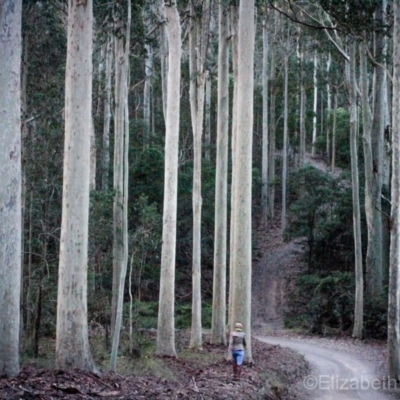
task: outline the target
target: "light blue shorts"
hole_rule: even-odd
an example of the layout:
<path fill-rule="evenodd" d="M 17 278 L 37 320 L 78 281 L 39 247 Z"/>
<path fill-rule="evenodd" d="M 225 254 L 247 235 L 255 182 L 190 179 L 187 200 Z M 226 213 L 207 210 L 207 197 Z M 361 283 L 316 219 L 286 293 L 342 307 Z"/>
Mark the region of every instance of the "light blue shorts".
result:
<path fill-rule="evenodd" d="M 232 351 L 232 356 L 234 360 L 237 365 L 242 365 L 244 358 L 244 350 L 236 350 Z"/>

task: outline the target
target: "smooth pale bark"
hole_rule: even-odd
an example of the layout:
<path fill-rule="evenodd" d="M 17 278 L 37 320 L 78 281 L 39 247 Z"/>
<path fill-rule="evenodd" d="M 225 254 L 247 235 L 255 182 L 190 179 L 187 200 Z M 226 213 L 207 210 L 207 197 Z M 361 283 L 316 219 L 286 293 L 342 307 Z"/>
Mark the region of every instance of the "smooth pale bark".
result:
<path fill-rule="evenodd" d="M 20 287 L 21 281 L 21 148 L 21 89 L 20 85 L 21 47 L 21 24 L 22 6 L 20 0 L 5 0 L 0 3 L 0 144 L 0 257 L 0 375 L 14 376 L 19 373 Z"/>
<path fill-rule="evenodd" d="M 227 249 L 227 190 L 228 168 L 228 140 L 229 118 L 229 0 L 221 0 L 219 6 L 219 35 L 218 66 L 218 104 L 217 127 L 217 145 L 216 168 L 215 199 L 215 219 L 214 252 L 213 291 L 212 319 L 211 336 L 211 343 L 218 344 L 226 344 L 226 277 L 227 259 L 226 255 Z"/>
<path fill-rule="evenodd" d="M 268 152 L 269 144 L 268 119 L 268 73 L 269 75 L 268 66 L 269 44 L 267 17 L 265 16 L 262 22 L 263 46 L 262 82 L 262 97 L 263 101 L 262 106 L 262 178 L 261 201 L 262 222 L 265 224 L 267 222 L 268 214 L 268 191 L 269 187 L 268 172 L 269 156 Z"/>
<path fill-rule="evenodd" d="M 26 292 L 29 292 L 30 286 L 29 271 L 25 271 L 24 256 L 25 249 L 24 234 L 26 207 L 26 194 L 27 190 L 26 183 L 26 141 L 28 134 L 28 123 L 26 122 L 27 114 L 27 90 L 28 68 L 29 65 L 28 52 L 29 45 L 27 35 L 23 39 L 23 58 L 21 68 L 21 140 L 21 279 L 20 302 L 22 306 L 24 303 L 24 289 L 26 286 Z M 20 329 L 21 335 L 25 333 L 25 338 L 28 338 L 27 333 L 29 332 L 30 322 L 30 310 L 29 303 L 25 302 L 25 307 L 21 307 L 20 312 L 20 321 L 21 319 Z M 25 275 L 28 278 L 25 282 Z M 27 325 L 23 325 L 25 321 Z"/>
<path fill-rule="evenodd" d="M 181 29 L 179 15 L 175 4 L 165 2 L 165 12 L 167 20 L 168 47 L 169 45 L 166 114 L 165 161 L 164 196 L 161 267 L 157 338 L 156 354 L 164 356 L 176 356 L 175 343 L 175 323 L 174 312 L 175 290 L 175 270 L 176 236 L 177 192 L 179 132 L 181 53 Z"/>
<path fill-rule="evenodd" d="M 168 48 L 167 28 L 166 24 L 165 15 L 164 0 L 159 0 L 159 12 L 161 16 L 160 27 L 160 48 L 159 52 L 160 56 L 161 72 L 162 96 L 162 100 L 163 112 L 164 120 L 166 120 L 167 96 L 167 88 L 168 66 L 168 59 L 169 55 Z"/>
<path fill-rule="evenodd" d="M 255 25 L 254 20 L 254 0 L 245 0 L 240 3 L 239 8 L 238 51 L 237 107 L 236 111 L 237 117 L 237 133 L 234 157 L 235 161 L 235 193 L 233 205 L 234 211 L 234 229 L 233 270 L 232 318 L 230 322 L 233 328 L 234 322 L 242 322 L 247 336 L 246 360 L 252 362 L 251 335 L 251 285 L 252 243 L 251 220 L 252 214 L 251 210 L 252 188 L 252 148 L 253 114 L 254 60 Z"/>
<path fill-rule="evenodd" d="M 366 43 L 360 43 L 360 61 L 361 99 L 363 119 L 363 143 L 365 175 L 365 209 L 368 239 L 367 239 L 366 268 L 366 297 L 372 301 L 377 301 L 380 297 L 382 290 L 382 234 L 381 211 L 381 171 L 382 161 L 383 123 L 380 119 L 382 116 L 382 98 L 381 94 L 382 74 L 375 70 L 375 76 L 373 89 L 374 101 L 374 121 L 373 121 L 368 99 L 369 91 L 368 85 Z"/>
<path fill-rule="evenodd" d="M 61 229 L 57 309 L 56 350 L 56 368 L 61 369 L 77 368 L 89 371 L 95 370 L 89 347 L 87 316 L 87 265 L 90 162 L 90 147 L 92 99 L 92 1 L 88 0 L 84 3 L 78 1 L 70 0 L 68 11 L 68 31 L 65 94 L 65 136 L 63 182 L 62 220 Z"/>
<path fill-rule="evenodd" d="M 232 317 L 233 285 L 233 259 L 232 255 L 236 246 L 234 242 L 235 237 L 234 233 L 235 227 L 234 220 L 235 222 L 235 210 L 232 206 L 234 202 L 236 186 L 235 180 L 236 168 L 236 160 L 233 158 L 236 151 L 237 123 L 237 118 L 236 111 L 237 107 L 238 57 L 239 57 L 238 50 L 238 33 L 239 11 L 239 6 L 235 3 L 231 3 L 230 9 L 231 27 L 232 64 L 233 84 L 232 117 L 232 133 L 231 146 L 232 162 L 231 185 L 231 204 L 230 227 L 230 249 L 229 272 L 230 277 L 229 282 L 228 316 L 228 326 L 233 326 Z"/>
<path fill-rule="evenodd" d="M 208 35 L 210 23 L 210 7 L 209 0 L 204 0 L 202 6 L 202 15 L 200 19 L 192 1 L 191 6 L 191 12 L 189 42 L 190 90 L 190 101 L 192 121 L 193 139 L 193 191 L 192 195 L 193 211 L 193 241 L 192 264 L 192 316 L 190 348 L 202 348 L 201 301 L 201 216 L 202 206 L 201 183 L 202 147 L 203 126 L 204 114 L 204 105 L 206 74 L 205 64 L 208 44 Z"/>
<path fill-rule="evenodd" d="M 393 87 L 392 110 L 392 159 L 391 204 L 391 235 L 390 258 L 389 291 L 388 320 L 388 368 L 390 377 L 396 379 L 400 376 L 400 312 L 399 308 L 400 300 L 400 216 L 399 208 L 400 204 L 400 98 L 400 0 L 393 0 L 393 16 L 394 20 L 393 35 Z"/>
<path fill-rule="evenodd" d="M 276 136 L 276 99 L 277 93 L 276 70 L 277 44 L 275 39 L 272 39 L 270 45 L 270 101 L 269 124 L 269 164 L 268 168 L 269 182 L 275 182 L 276 169 L 275 166 Z M 268 211 L 268 215 L 271 220 L 274 217 L 275 209 L 275 183 L 269 186 Z M 273 11 L 274 29 L 274 36 L 277 37 L 278 23 L 278 14 Z"/>
<path fill-rule="evenodd" d="M 116 39 L 116 48 L 115 97 L 116 101 L 115 114 L 115 125 L 114 170 L 114 189 L 115 193 L 113 209 L 114 218 L 113 265 L 113 277 L 116 280 L 117 290 L 112 296 L 116 298 L 115 323 L 113 330 L 112 345 L 110 360 L 110 366 L 111 370 L 116 371 L 116 364 L 118 352 L 123 313 L 123 306 L 124 290 L 128 259 L 128 182 L 129 166 L 128 161 L 129 139 L 129 115 L 128 111 L 129 63 L 130 36 L 131 20 L 131 0 L 127 0 L 127 17 L 125 39 L 121 36 Z"/>
<path fill-rule="evenodd" d="M 281 219 L 281 231 L 282 237 L 286 226 L 286 212 L 287 194 L 286 196 L 287 188 L 287 183 L 288 161 L 288 80 L 289 58 L 287 54 L 284 57 L 284 126 L 283 139 L 282 162 L 282 196 Z"/>
<path fill-rule="evenodd" d="M 361 339 L 363 332 L 363 279 L 361 233 L 361 220 L 359 194 L 359 182 L 357 145 L 358 137 L 357 108 L 356 79 L 356 42 L 353 38 L 350 47 L 350 68 L 348 80 L 348 85 L 350 96 L 350 143 L 351 165 L 352 187 L 353 215 L 353 230 L 355 258 L 355 293 L 354 322 L 352 336 Z"/>
<path fill-rule="evenodd" d="M 105 84 L 104 107 L 103 136 L 102 140 L 103 144 L 102 151 L 102 190 L 104 191 L 108 190 L 109 186 L 109 179 L 110 157 L 110 134 L 111 112 L 111 101 L 112 79 L 113 48 L 113 42 L 110 35 L 107 40 L 107 43 L 105 55 L 106 58 L 105 63 Z"/>
<path fill-rule="evenodd" d="M 314 68 L 313 77 L 314 90 L 313 111 L 313 119 L 312 126 L 313 124 L 312 137 L 312 157 L 315 157 L 316 153 L 316 149 L 317 131 L 317 116 L 318 94 L 318 89 L 317 70 L 318 66 L 317 53 L 315 50 L 313 61 Z"/>
<path fill-rule="evenodd" d="M 300 142 L 299 159 L 299 163 L 300 167 L 304 166 L 306 149 L 306 127 L 305 123 L 306 117 L 306 96 L 305 77 L 305 73 L 304 50 L 302 47 L 300 55 L 301 80 L 300 89 Z"/>

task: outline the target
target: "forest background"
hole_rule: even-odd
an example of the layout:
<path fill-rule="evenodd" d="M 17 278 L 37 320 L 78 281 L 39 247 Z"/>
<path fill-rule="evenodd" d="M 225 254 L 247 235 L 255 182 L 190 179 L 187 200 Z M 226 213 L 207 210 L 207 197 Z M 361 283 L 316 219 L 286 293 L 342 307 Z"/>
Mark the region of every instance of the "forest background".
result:
<path fill-rule="evenodd" d="M 394 67 L 395 43 L 392 39 L 395 1 L 353 1 L 341 2 L 320 0 L 303 3 L 295 1 L 257 2 L 255 7 L 254 90 L 251 202 L 254 227 L 264 226 L 268 236 L 268 223 L 280 213 L 282 236 L 286 239 L 301 238 L 307 267 L 298 278 L 285 311 L 285 326 L 306 329 L 320 334 L 347 333 L 357 337 L 387 337 L 389 268 L 399 268 L 390 259 L 390 233 L 396 231 L 391 180 L 396 170 L 391 164 L 393 149 L 391 113 L 397 93 L 391 83 Z M 88 253 L 88 318 L 90 329 L 101 331 L 107 348 L 111 347 L 118 295 L 115 260 L 115 238 L 119 233 L 112 204 L 118 203 L 117 168 L 124 163 L 118 159 L 116 72 L 120 59 L 115 47 L 121 37 L 128 56 L 127 94 L 129 115 L 129 159 L 124 177 L 129 176 L 127 203 L 127 241 L 125 266 L 129 267 L 124 292 L 123 324 L 130 333 L 129 352 L 141 350 L 139 330 L 157 328 L 159 298 L 164 192 L 166 88 L 164 75 L 168 47 L 165 40 L 165 18 L 161 2 L 134 1 L 129 12 L 128 3 L 97 1 L 93 5 L 93 77 L 89 232 Z M 62 204 L 66 57 L 68 4 L 61 1 L 23 1 L 22 6 L 22 62 L 21 66 L 23 255 L 22 262 L 21 317 L 23 352 L 38 357 L 40 339 L 55 336 Z M 221 3 L 229 10 L 239 6 L 234 2 L 199 1 L 177 2 L 182 32 L 176 244 L 175 328 L 193 328 L 193 263 L 201 259 L 201 326 L 212 328 L 215 253 L 216 193 L 220 184 L 217 180 L 218 132 L 219 23 Z M 234 127 L 235 54 L 232 49 L 229 80 L 229 128 Z M 195 176 L 200 171 L 201 234 L 194 222 L 195 193 L 199 194 Z M 231 175 L 236 156 L 233 149 L 228 162 L 227 206 L 229 211 L 232 197 Z M 329 174 L 310 165 L 308 157 L 323 159 L 329 167 Z M 204 89 L 204 99 L 193 97 L 193 86 Z M 236 36 L 235 20 L 232 16 L 229 38 Z M 257 257 L 257 242 L 252 242 L 253 260 Z M 200 254 L 193 243 L 200 239 Z"/>

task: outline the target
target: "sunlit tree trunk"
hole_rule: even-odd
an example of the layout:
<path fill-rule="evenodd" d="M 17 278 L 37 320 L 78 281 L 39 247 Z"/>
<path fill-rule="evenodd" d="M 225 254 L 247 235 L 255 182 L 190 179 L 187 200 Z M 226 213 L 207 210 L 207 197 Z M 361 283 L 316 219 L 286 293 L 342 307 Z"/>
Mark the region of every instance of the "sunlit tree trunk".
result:
<path fill-rule="evenodd" d="M 400 375 L 400 312 L 399 308 L 400 300 L 400 216 L 399 208 L 400 204 L 400 0 L 393 0 L 393 16 L 394 20 L 393 35 L 393 87 L 392 110 L 392 172 L 391 195 L 391 235 L 390 258 L 389 293 L 388 320 L 388 368 L 390 377 L 397 380 Z"/>
<path fill-rule="evenodd" d="M 157 346 L 156 351 L 157 355 L 176 356 L 175 343 L 175 323 L 174 312 L 175 290 L 175 269 L 176 235 L 177 189 L 179 130 L 181 51 L 181 31 L 179 15 L 175 4 L 165 1 L 165 12 L 167 20 L 168 47 L 169 45 L 166 113 L 165 157 L 164 202 L 162 240 L 161 268 L 159 302 L 157 338 Z"/>
<path fill-rule="evenodd" d="M 90 157 L 90 146 L 92 99 L 92 0 L 82 1 L 70 0 L 68 11 L 68 31 L 65 94 L 65 136 L 63 182 L 63 195 L 57 308 L 56 355 L 56 368 L 61 369 L 79 368 L 90 371 L 95 369 L 89 349 L 87 315 L 87 269 Z"/>
<path fill-rule="evenodd" d="M 265 225 L 267 221 L 268 215 L 268 185 L 269 187 L 268 172 L 269 156 L 268 152 L 269 144 L 268 119 L 268 66 L 269 42 L 267 20 L 267 16 L 265 16 L 262 22 L 263 44 L 262 85 L 262 94 L 263 98 L 262 113 L 262 182 L 261 201 L 262 221 Z"/>
<path fill-rule="evenodd" d="M 21 89 L 20 85 L 21 47 L 21 21 L 22 9 L 21 0 L 3 0 L 0 5 L 0 139 L 0 268 L 0 375 L 14 376 L 19 373 L 20 286 L 21 284 L 21 142 Z"/>
<path fill-rule="evenodd" d="M 227 221 L 227 209 L 228 145 L 229 111 L 229 0 L 222 0 L 219 5 L 219 40 L 218 63 L 218 104 L 217 127 L 217 145 L 216 168 L 215 201 L 214 267 L 213 280 L 213 297 L 211 342 L 225 344 L 226 342 L 226 283 Z"/>
<path fill-rule="evenodd" d="M 232 318 L 230 322 L 232 329 L 234 322 L 243 322 L 248 341 L 246 352 L 246 359 L 252 362 L 251 339 L 251 274 L 252 252 L 251 246 L 252 238 L 251 229 L 252 167 L 252 143 L 253 121 L 253 90 L 254 82 L 253 69 L 255 32 L 254 27 L 254 0 L 245 0 L 240 3 L 239 9 L 238 52 L 237 106 L 236 110 L 237 118 L 237 133 L 234 157 L 235 161 L 235 192 L 233 205 L 234 211 L 234 228 L 233 269 Z"/>
<path fill-rule="evenodd" d="M 115 99 L 116 99 L 114 132 L 115 136 L 114 159 L 114 189 L 115 193 L 113 206 L 114 218 L 113 267 L 113 279 L 115 279 L 116 292 L 112 294 L 115 302 L 115 321 L 113 329 L 112 346 L 110 361 L 110 366 L 111 370 L 116 371 L 116 364 L 119 344 L 123 313 L 123 306 L 124 290 L 128 259 L 128 176 L 129 166 L 128 161 L 129 139 L 128 89 L 129 85 L 129 59 L 131 16 L 131 0 L 127 0 L 127 17 L 125 39 L 121 34 L 116 40 L 116 48 L 115 55 L 116 59 L 115 84 Z"/>
<path fill-rule="evenodd" d="M 361 227 L 361 221 L 359 197 L 359 186 L 358 163 L 357 145 L 358 137 L 357 108 L 356 81 L 356 42 L 353 38 L 350 47 L 350 70 L 348 84 L 350 95 L 350 142 L 351 164 L 352 187 L 353 209 L 353 229 L 355 257 L 355 278 L 356 282 L 355 295 L 354 322 L 352 336 L 358 338 L 362 338 L 363 330 L 363 277 L 362 262 Z"/>

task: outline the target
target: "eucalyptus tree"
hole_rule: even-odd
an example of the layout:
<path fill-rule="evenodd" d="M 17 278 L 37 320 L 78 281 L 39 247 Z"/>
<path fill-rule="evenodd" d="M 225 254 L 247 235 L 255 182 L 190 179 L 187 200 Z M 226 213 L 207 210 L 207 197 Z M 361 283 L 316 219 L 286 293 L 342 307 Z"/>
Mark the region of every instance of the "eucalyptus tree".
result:
<path fill-rule="evenodd" d="M 208 43 L 211 9 L 209 0 L 203 0 L 196 3 L 192 0 L 190 8 L 191 16 L 190 21 L 189 44 L 190 86 L 190 101 L 192 122 L 193 138 L 193 210 L 193 242 L 192 265 L 192 319 L 190 347 L 201 348 L 202 344 L 201 309 L 201 212 L 202 206 L 201 183 L 202 138 L 203 134 L 204 106 L 204 101 L 206 77 L 207 72 L 206 67 L 206 59 Z"/>
<path fill-rule="evenodd" d="M 276 157 L 275 153 L 276 149 L 276 103 L 277 89 L 278 89 L 276 80 L 277 76 L 276 66 L 277 60 L 277 39 L 278 29 L 280 22 L 278 13 L 272 10 L 271 15 L 273 22 L 273 27 L 274 35 L 270 42 L 270 52 L 269 85 L 270 91 L 269 114 L 269 140 L 268 173 L 268 181 L 270 184 L 268 196 L 268 215 L 271 220 L 274 216 L 275 200 L 275 185 L 270 183 L 275 182 L 276 166 L 275 168 Z"/>
<path fill-rule="evenodd" d="M 263 55 L 262 70 L 262 97 L 263 101 L 262 122 L 262 179 L 261 202 L 262 223 L 266 223 L 268 216 L 268 189 L 269 183 L 268 176 L 269 154 L 268 155 L 269 143 L 268 118 L 268 80 L 269 72 L 268 68 L 269 46 L 268 21 L 267 16 L 268 17 L 267 8 L 262 18 Z"/>
<path fill-rule="evenodd" d="M 361 339 L 363 332 L 363 300 L 364 290 L 363 277 L 362 256 L 361 233 L 361 223 L 359 193 L 359 179 L 357 145 L 358 130 L 357 109 L 356 76 L 356 50 L 357 42 L 353 37 L 350 43 L 350 66 L 347 80 L 348 84 L 348 88 L 350 95 L 350 140 L 351 162 L 352 189 L 353 211 L 353 228 L 355 259 L 355 274 L 356 284 L 354 316 L 354 322 L 352 336 Z"/>
<path fill-rule="evenodd" d="M 157 338 L 156 353 L 159 355 L 176 356 L 175 343 L 175 325 L 174 312 L 175 290 L 175 272 L 177 196 L 178 161 L 179 129 L 180 101 L 181 44 L 181 25 L 176 2 L 165 0 L 164 4 L 166 21 L 166 30 L 168 37 L 168 69 L 166 106 L 165 163 L 164 190 L 164 199 L 161 266 Z"/>
<path fill-rule="evenodd" d="M 217 145 L 215 195 L 215 219 L 214 254 L 213 291 L 212 324 L 211 337 L 212 343 L 226 343 L 226 285 L 227 221 L 227 210 L 228 148 L 229 108 L 229 0 L 224 0 L 219 2 L 219 29 L 218 70 L 218 102 L 217 125 Z"/>
<path fill-rule="evenodd" d="M 125 4 L 127 8 L 127 13 L 124 36 L 122 32 L 123 21 L 120 8 L 117 12 L 120 16 L 117 25 L 119 29 L 115 36 L 115 100 L 114 123 L 114 183 L 113 187 L 115 192 L 113 208 L 113 307 L 114 316 L 112 329 L 113 335 L 110 362 L 111 369 L 115 371 L 119 345 L 120 333 L 122 323 L 124 290 L 128 259 L 128 183 L 129 165 L 128 160 L 129 138 L 129 112 L 128 108 L 129 86 L 129 62 L 131 18 L 131 0 L 127 0 Z"/>
<path fill-rule="evenodd" d="M 312 151 L 311 153 L 312 157 L 315 157 L 316 153 L 317 128 L 317 116 L 318 94 L 318 80 L 317 76 L 318 68 L 318 62 L 317 51 L 315 48 L 314 52 L 313 61 L 313 83 L 314 87 L 313 88 L 314 92 L 313 101 L 313 118 L 312 127 L 313 125 L 312 134 Z"/>
<path fill-rule="evenodd" d="M 233 90 L 232 108 L 231 139 L 232 168 L 231 177 L 231 194 L 230 192 L 231 205 L 234 204 L 236 189 L 236 165 L 237 163 L 234 156 L 236 154 L 237 128 L 237 103 L 238 81 L 238 61 L 239 57 L 238 42 L 239 7 L 238 2 L 231 2 L 230 7 L 231 46 L 232 48 L 232 60 Z M 229 272 L 231 279 L 229 279 L 229 288 L 228 292 L 229 296 L 228 303 L 228 325 L 233 326 L 232 316 L 233 288 L 233 275 L 234 263 L 232 255 L 236 246 L 234 241 L 235 237 L 235 232 L 236 226 L 234 222 L 236 217 L 235 214 L 235 208 L 231 206 L 230 221 L 230 249 Z"/>
<path fill-rule="evenodd" d="M 112 69 L 114 51 L 113 53 L 113 41 L 110 31 L 107 34 L 107 39 L 105 51 L 105 77 L 104 100 L 103 123 L 102 148 L 102 159 L 101 163 L 102 167 L 101 177 L 102 181 L 102 190 L 107 191 L 109 187 L 110 150 L 110 135 L 111 113 L 112 75 L 113 67 Z"/>
<path fill-rule="evenodd" d="M 400 188 L 399 184 L 400 180 L 400 0 L 393 0 L 393 16 L 394 20 L 393 33 L 393 88 L 392 111 L 392 171 L 391 204 L 391 221 L 392 229 L 390 251 L 389 297 L 388 316 L 388 368 L 390 377 L 397 379 L 400 374 L 400 313 L 399 309 L 400 299 L 400 287 L 399 283 L 400 273 L 400 214 L 399 210 L 400 200 Z"/>
<path fill-rule="evenodd" d="M 233 156 L 235 160 L 235 191 L 233 201 L 234 246 L 232 255 L 233 261 L 232 307 L 230 323 L 232 329 L 235 322 L 242 322 L 249 339 L 246 351 L 246 358 L 252 362 L 251 339 L 251 270 L 252 258 L 251 245 L 252 241 L 251 222 L 252 214 L 251 210 L 252 188 L 252 142 L 253 120 L 253 90 L 254 82 L 253 69 L 255 33 L 254 25 L 254 0 L 245 0 L 240 2 L 239 9 L 238 52 L 237 101 L 236 107 L 237 121 L 235 152 Z"/>
<path fill-rule="evenodd" d="M 96 370 L 89 349 L 87 315 L 87 269 L 90 157 L 90 137 L 92 126 L 92 26 L 93 20 L 91 0 L 84 1 L 70 0 L 68 8 L 68 36 L 65 93 L 65 133 L 62 216 L 59 267 L 56 343 L 56 365 L 58 369 L 75 368 L 91 371 Z"/>
<path fill-rule="evenodd" d="M 19 373 L 20 290 L 21 286 L 21 126 L 21 77 L 20 73 L 21 61 L 21 25 L 22 5 L 21 0 L 6 0 L 0 3 L 0 65 L 0 112 L 2 116 L 0 120 L 0 139 L 1 143 L 0 156 L 0 175 L 1 179 L 0 196 L 0 331 L 0 375 L 14 376 Z"/>

